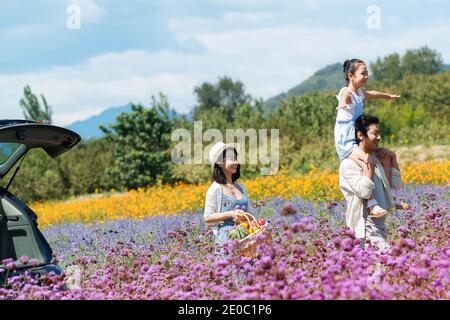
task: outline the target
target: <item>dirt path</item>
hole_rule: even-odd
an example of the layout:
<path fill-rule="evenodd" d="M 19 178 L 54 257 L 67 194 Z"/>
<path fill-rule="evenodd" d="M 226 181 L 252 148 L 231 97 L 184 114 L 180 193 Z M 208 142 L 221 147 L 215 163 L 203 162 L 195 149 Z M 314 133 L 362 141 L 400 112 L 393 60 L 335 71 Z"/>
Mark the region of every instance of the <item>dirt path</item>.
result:
<path fill-rule="evenodd" d="M 450 159 L 450 145 L 439 145 L 429 146 L 419 145 L 412 147 L 402 147 L 392 149 L 396 152 L 399 163 L 418 162 L 430 160 L 445 159 Z"/>

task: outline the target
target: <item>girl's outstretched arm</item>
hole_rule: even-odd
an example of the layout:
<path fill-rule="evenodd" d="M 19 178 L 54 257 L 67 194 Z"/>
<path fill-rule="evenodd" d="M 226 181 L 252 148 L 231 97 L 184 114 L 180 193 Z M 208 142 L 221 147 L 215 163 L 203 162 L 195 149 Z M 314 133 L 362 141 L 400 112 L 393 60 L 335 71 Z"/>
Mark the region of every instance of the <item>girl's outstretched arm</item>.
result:
<path fill-rule="evenodd" d="M 341 98 L 337 107 L 336 106 L 336 110 L 339 109 L 343 109 L 348 105 L 352 103 L 351 94 L 348 90 L 344 90 L 346 91 L 343 91 Z"/>
<path fill-rule="evenodd" d="M 371 90 L 367 91 L 363 91 L 365 99 L 388 99 L 388 100 L 392 99 L 396 99 L 400 97 L 400 95 L 395 94 L 391 94 L 377 91 Z"/>

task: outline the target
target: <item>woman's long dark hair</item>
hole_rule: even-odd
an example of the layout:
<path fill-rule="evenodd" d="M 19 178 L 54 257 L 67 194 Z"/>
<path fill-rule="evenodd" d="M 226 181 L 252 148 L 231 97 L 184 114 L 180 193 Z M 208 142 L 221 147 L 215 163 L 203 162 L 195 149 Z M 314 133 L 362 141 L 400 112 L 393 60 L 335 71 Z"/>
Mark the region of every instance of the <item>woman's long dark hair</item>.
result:
<path fill-rule="evenodd" d="M 226 184 L 227 180 L 222 168 L 221 168 L 217 162 L 216 162 L 213 169 L 212 180 L 220 184 Z M 238 164 L 236 171 L 232 176 L 232 181 L 233 183 L 240 178 L 240 164 Z M 220 159 L 223 164 L 227 150 L 224 150 L 221 156 L 222 157 L 218 159 L 218 162 Z M 237 154 L 238 156 L 236 149 L 233 148 L 234 153 L 237 158 Z"/>

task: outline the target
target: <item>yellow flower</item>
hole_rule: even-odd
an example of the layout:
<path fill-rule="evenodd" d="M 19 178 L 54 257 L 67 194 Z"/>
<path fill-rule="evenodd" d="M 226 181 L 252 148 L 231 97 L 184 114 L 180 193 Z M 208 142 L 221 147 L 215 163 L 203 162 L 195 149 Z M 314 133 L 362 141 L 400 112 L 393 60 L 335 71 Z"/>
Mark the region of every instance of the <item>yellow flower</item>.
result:
<path fill-rule="evenodd" d="M 38 216 L 40 226 L 47 226 L 63 222 L 81 221 L 85 223 L 126 218 L 142 219 L 149 216 L 174 214 L 188 210 L 194 211 L 203 208 L 205 195 L 210 183 L 188 185 L 179 182 L 174 186 L 163 185 L 159 184 L 122 193 L 115 193 L 108 195 L 97 194 L 68 201 L 34 202 L 31 206 Z M 296 196 L 315 201 L 342 200 L 338 185 L 338 173 L 330 170 L 319 170 L 313 165 L 307 175 L 290 175 L 285 167 L 281 169 L 278 174 L 270 176 L 260 176 L 254 179 L 241 181 L 248 189 L 249 197 L 253 200 L 274 197 L 288 199 Z M 401 167 L 402 179 L 405 184 L 431 184 L 448 185 L 450 174 L 450 160 L 432 160 L 420 163 L 412 163 Z"/>

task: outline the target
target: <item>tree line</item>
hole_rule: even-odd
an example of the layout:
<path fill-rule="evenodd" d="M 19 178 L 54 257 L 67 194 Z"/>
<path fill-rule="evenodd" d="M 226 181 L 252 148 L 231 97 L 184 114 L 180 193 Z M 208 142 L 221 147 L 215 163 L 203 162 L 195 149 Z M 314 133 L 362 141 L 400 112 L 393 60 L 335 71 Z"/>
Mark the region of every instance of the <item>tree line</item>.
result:
<path fill-rule="evenodd" d="M 161 93 L 156 97 L 152 96 L 149 106 L 132 103 L 132 111 L 118 115 L 115 123 L 101 128 L 105 134 L 102 138 L 83 141 L 72 150 L 58 158 L 51 159 L 41 150 L 30 151 L 13 184 L 11 190 L 26 201 L 56 199 L 98 192 L 123 191 L 156 184 L 170 184 L 178 182 L 195 183 L 210 180 L 209 165 L 174 165 L 171 161 L 171 151 L 175 143 L 170 140 L 171 132 L 177 128 L 186 128 L 192 132 L 194 120 L 203 120 L 203 130 L 215 127 L 224 133 L 226 128 L 280 129 L 280 165 L 290 172 L 307 172 L 313 166 L 337 170 L 338 162 L 334 147 L 333 132 L 337 102 L 334 91 L 315 92 L 285 98 L 273 109 L 264 107 L 264 101 L 251 96 L 241 81 L 224 76 L 213 83 L 205 82 L 194 88 L 196 104 L 192 111 L 192 119 L 182 115 L 175 115 L 166 96 Z M 381 117 L 383 145 L 392 146 L 426 144 L 449 144 L 449 132 L 450 71 L 443 71 L 443 61 L 438 53 L 425 47 L 415 50 L 409 50 L 402 57 L 395 53 L 378 59 L 370 65 L 374 77 L 368 84 L 367 90 L 374 89 L 401 94 L 402 98 L 396 101 L 369 101 L 365 106 L 365 112 Z M 41 102 L 31 91 L 30 87 L 26 85 L 21 103 L 25 118 L 51 123 L 52 109 L 41 94 Z M 246 165 L 242 172 L 244 177 L 256 176 L 259 172 L 259 165 Z"/>

